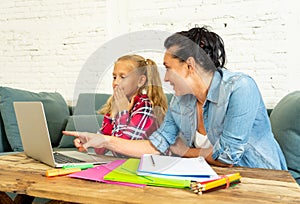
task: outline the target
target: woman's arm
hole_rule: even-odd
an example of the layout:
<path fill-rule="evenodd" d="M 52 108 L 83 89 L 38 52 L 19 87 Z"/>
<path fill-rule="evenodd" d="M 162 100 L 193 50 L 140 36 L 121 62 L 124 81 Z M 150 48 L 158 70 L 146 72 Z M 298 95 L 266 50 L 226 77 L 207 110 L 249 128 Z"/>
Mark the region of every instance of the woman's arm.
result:
<path fill-rule="evenodd" d="M 185 157 L 196 157 L 203 156 L 208 163 L 212 165 L 223 167 L 231 167 L 234 165 L 232 164 L 226 164 L 217 160 L 214 160 L 212 157 L 212 151 L 213 147 L 209 148 L 189 148 L 185 155 L 182 156 Z"/>
<path fill-rule="evenodd" d="M 256 84 L 252 78 L 245 76 L 234 82 L 232 89 L 233 90 L 230 96 L 229 100 L 226 114 L 224 118 L 224 124 L 223 128 L 222 133 L 217 141 L 214 145 L 214 152 L 211 157 L 221 162 L 231 164 L 237 164 L 241 158 L 244 154 L 245 148 L 251 135 L 250 133 L 252 130 L 259 107 L 261 101 L 260 98 L 260 94 Z"/>
<path fill-rule="evenodd" d="M 179 137 L 174 145 L 170 146 L 170 150 L 173 151 L 171 152 L 182 157 L 190 158 L 197 157 L 201 156 L 205 158 L 208 163 L 212 165 L 224 167 L 232 167 L 233 165 L 226 164 L 212 158 L 212 151 L 213 147 L 212 146 L 208 148 L 190 148 L 187 146 L 185 144 L 180 137 Z"/>
<path fill-rule="evenodd" d="M 74 141 L 75 146 L 77 147 L 79 151 L 86 151 L 88 147 L 101 148 L 106 148 L 112 151 L 114 151 L 128 156 L 135 157 L 141 157 L 141 155 L 146 154 L 159 154 L 159 153 L 149 140 L 128 140 L 120 138 L 102 135 L 103 134 L 98 134 L 85 132 L 67 131 L 63 131 L 63 135 L 75 136 L 76 138 Z"/>
<path fill-rule="evenodd" d="M 114 137 L 109 137 L 104 145 L 106 148 L 119 153 L 125 155 L 132 157 L 140 157 L 144 154 L 160 154 L 160 153 L 152 144 L 149 140 L 128 140 L 120 138 Z"/>

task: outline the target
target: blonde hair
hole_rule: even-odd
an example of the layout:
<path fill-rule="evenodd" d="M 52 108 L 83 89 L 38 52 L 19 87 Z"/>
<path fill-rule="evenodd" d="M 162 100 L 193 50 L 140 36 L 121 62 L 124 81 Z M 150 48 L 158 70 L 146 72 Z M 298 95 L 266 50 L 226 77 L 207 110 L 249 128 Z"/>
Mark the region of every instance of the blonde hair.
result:
<path fill-rule="evenodd" d="M 128 61 L 132 63 L 133 69 L 137 69 L 141 75 L 146 75 L 146 81 L 144 85 L 139 88 L 138 93 L 142 93 L 144 89 L 151 103 L 154 113 L 159 124 L 162 122 L 164 117 L 167 110 L 167 100 L 166 96 L 163 91 L 159 73 L 157 65 L 154 61 L 150 59 L 146 59 L 139 55 L 126 55 L 119 58 L 117 60 L 115 63 L 123 61 Z M 103 106 L 97 113 L 104 114 L 110 113 L 113 99 L 112 95 Z"/>

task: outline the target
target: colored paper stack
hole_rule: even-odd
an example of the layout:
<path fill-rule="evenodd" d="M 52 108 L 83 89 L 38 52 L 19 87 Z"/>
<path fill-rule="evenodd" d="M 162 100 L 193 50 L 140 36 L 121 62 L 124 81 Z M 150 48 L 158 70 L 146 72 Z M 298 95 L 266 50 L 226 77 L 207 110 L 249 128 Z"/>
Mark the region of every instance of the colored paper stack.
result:
<path fill-rule="evenodd" d="M 67 175 L 74 178 L 86 179 L 89 180 L 102 182 L 111 184 L 124 185 L 134 187 L 145 187 L 146 185 L 157 186 L 172 188 L 190 188 L 194 193 L 201 194 L 202 192 L 227 187 L 227 188 L 232 184 L 239 182 L 241 177 L 239 173 L 224 175 L 226 176 L 219 176 L 207 163 L 204 158 L 185 158 L 173 157 L 158 155 L 144 155 L 141 159 L 131 158 L 124 160 L 116 160 L 112 162 Z"/>

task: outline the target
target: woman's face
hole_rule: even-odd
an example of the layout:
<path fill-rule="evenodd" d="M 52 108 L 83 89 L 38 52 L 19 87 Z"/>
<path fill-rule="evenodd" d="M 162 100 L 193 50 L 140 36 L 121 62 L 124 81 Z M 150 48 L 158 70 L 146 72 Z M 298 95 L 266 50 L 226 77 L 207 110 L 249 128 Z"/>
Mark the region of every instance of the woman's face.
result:
<path fill-rule="evenodd" d="M 166 69 L 166 71 L 164 79 L 165 82 L 169 82 L 173 87 L 176 96 L 179 96 L 191 93 L 191 90 L 186 82 L 187 82 L 186 78 L 188 74 L 187 69 L 188 71 L 188 66 L 186 62 L 182 62 L 181 63 L 179 59 L 173 57 L 171 53 L 167 50 L 165 53 L 164 58 L 164 65 Z"/>
<path fill-rule="evenodd" d="M 137 93 L 138 89 L 138 85 L 140 76 L 137 71 L 134 67 L 132 63 L 129 61 L 119 61 L 115 63 L 115 64 L 113 72 L 113 80 L 112 85 L 114 90 L 118 87 L 123 89 L 125 94 L 129 100 Z"/>

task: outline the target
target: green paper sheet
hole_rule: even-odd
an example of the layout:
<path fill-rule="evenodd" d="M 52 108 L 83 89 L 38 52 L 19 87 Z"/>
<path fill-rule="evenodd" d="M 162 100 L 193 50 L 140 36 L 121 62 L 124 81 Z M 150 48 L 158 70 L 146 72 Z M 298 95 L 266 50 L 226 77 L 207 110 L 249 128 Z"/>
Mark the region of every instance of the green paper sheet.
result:
<path fill-rule="evenodd" d="M 139 165 L 140 159 L 138 159 L 130 158 L 121 165 L 109 173 L 104 176 L 104 180 L 115 181 L 132 183 L 143 184 L 154 186 L 168 187 L 173 188 L 189 188 L 190 186 L 190 180 L 186 180 L 172 179 L 162 178 L 147 176 L 140 176 L 136 174 Z"/>

